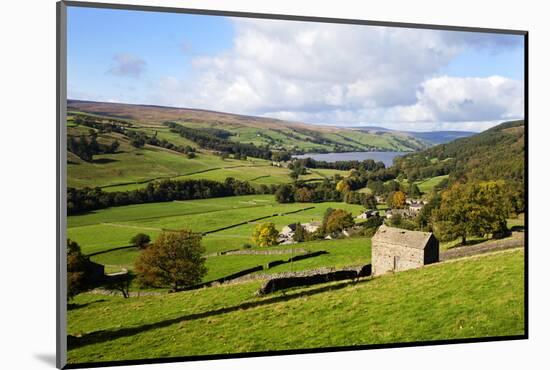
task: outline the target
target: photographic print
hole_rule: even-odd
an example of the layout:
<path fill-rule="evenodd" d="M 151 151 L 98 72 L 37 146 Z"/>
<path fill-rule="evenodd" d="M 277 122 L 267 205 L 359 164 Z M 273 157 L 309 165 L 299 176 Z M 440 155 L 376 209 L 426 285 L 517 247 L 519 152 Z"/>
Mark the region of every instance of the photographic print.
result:
<path fill-rule="evenodd" d="M 201 11 L 81 5 L 68 3 L 64 9 L 61 35 L 67 58 L 59 65 L 66 77 L 61 119 L 65 223 L 62 241 L 65 327 L 67 367 L 327 351 L 526 338 L 526 87 L 526 32 L 458 28 Z"/>

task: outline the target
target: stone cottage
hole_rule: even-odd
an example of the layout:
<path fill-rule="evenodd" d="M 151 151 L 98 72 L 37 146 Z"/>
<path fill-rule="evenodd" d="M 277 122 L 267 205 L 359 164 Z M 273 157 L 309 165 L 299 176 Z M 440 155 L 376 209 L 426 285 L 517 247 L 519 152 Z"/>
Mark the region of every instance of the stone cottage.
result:
<path fill-rule="evenodd" d="M 382 224 L 372 239 L 372 267 L 373 275 L 380 275 L 392 271 L 401 271 L 421 267 L 427 264 L 438 262 L 439 258 L 439 242 L 432 233 L 427 232 L 413 231 L 390 227 Z"/>

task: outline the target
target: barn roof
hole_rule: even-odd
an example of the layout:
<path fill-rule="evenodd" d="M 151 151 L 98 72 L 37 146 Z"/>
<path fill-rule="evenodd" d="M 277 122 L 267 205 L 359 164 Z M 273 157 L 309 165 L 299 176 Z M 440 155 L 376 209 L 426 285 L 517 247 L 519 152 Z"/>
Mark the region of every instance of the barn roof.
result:
<path fill-rule="evenodd" d="M 373 243 L 377 241 L 419 249 L 424 249 L 427 245 L 429 240 L 433 234 L 429 232 L 412 231 L 408 230 L 390 227 L 383 225 L 379 227 L 372 239 Z"/>

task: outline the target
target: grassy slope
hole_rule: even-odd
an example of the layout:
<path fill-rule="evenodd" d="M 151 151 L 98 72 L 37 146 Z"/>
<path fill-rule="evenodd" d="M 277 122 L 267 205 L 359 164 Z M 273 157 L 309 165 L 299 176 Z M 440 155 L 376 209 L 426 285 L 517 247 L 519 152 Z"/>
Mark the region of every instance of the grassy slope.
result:
<path fill-rule="evenodd" d="M 263 183 L 277 183 L 290 182 L 288 169 L 270 166 L 268 161 L 253 159 L 243 161 L 231 159 L 223 160 L 219 157 L 204 151 L 197 154 L 196 158 L 190 159 L 185 155 L 169 150 L 148 145 L 143 148 L 133 148 L 124 136 L 114 133 L 99 135 L 99 142 L 109 143 L 117 139 L 120 144 L 119 152 L 113 154 L 95 155 L 93 163 L 84 162 L 72 154 L 69 159 L 68 170 L 68 186 L 75 187 L 90 187 L 123 184 L 130 182 L 137 182 L 160 177 L 199 178 L 207 178 L 222 181 L 229 176 L 245 180 L 253 180 L 260 176 L 269 176 L 271 182 L 267 181 Z M 146 186 L 142 185 L 125 185 L 105 188 L 106 191 L 113 190 L 126 190 Z M 75 136 L 87 133 L 87 128 L 83 131 L 82 127 L 69 128 L 69 133 Z M 198 175 L 193 175 L 196 171 L 215 170 L 210 172 L 204 172 Z"/>
<path fill-rule="evenodd" d="M 222 159 L 208 151 L 200 150 L 197 154 L 196 158 L 190 159 L 185 155 L 174 151 L 147 145 L 142 148 L 136 148 L 130 145 L 128 139 L 122 135 L 115 133 L 99 134 L 98 142 L 108 144 L 116 140 L 120 142 L 120 148 L 116 154 L 94 155 L 94 162 L 90 163 L 83 161 L 71 153 L 68 153 L 68 186 L 78 188 L 87 186 L 92 187 L 101 186 L 106 191 L 118 191 L 131 190 L 145 187 L 147 183 L 133 184 L 131 182 L 141 182 L 160 177 L 179 179 L 209 179 L 217 181 L 224 181 L 228 176 L 248 181 L 254 184 L 263 184 L 267 185 L 291 182 L 288 169 L 280 167 L 272 167 L 270 161 L 252 158 L 246 160 Z M 178 145 L 188 145 L 196 147 L 196 144 L 164 129 L 139 128 L 135 130 L 146 131 L 150 136 L 156 132 L 157 136 Z M 346 175 L 347 171 L 329 170 L 320 170 L 315 173 L 303 176 L 303 180 L 321 179 L 326 176 L 331 176 L 335 174 Z M 69 120 L 68 134 L 72 136 L 88 135 L 89 128 L 82 126 L 76 126 Z"/>
<path fill-rule="evenodd" d="M 437 185 L 443 180 L 449 177 L 448 175 L 441 175 L 443 176 L 438 176 L 423 180 L 417 181 L 414 183 L 418 185 L 419 190 L 423 193 L 430 193 L 433 188 Z"/>
<path fill-rule="evenodd" d="M 523 251 L 508 251 L 502 253 L 455 261 L 354 283 L 336 283 L 261 297 L 253 295 L 261 283 L 256 282 L 211 288 L 161 296 L 124 299 L 120 298 L 82 294 L 76 298 L 77 308 L 69 310 L 68 334 L 80 336 L 78 346 L 70 347 L 68 357 L 70 363 L 259 351 L 341 346 L 524 334 Z"/>

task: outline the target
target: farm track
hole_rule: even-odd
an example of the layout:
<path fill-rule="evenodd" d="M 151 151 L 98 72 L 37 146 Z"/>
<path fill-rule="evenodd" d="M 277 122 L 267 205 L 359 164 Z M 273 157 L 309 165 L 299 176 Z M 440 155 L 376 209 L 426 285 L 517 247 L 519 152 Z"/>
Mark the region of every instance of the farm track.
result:
<path fill-rule="evenodd" d="M 472 256 L 520 247 L 524 247 L 524 236 L 522 232 L 509 238 L 498 240 L 494 240 L 470 246 L 456 247 L 449 250 L 445 251 L 440 254 L 440 261 L 445 261 L 460 258 Z"/>

